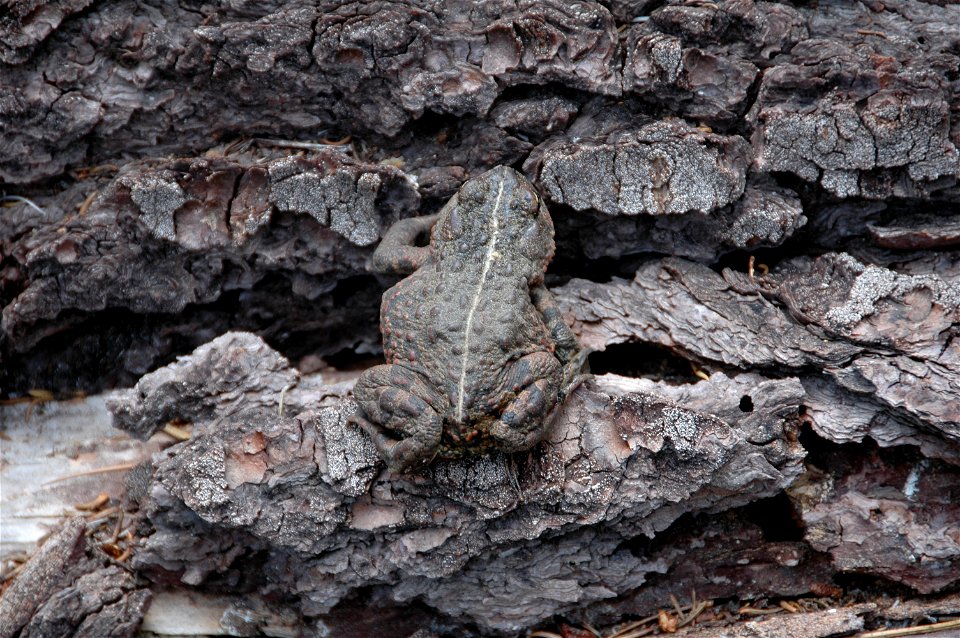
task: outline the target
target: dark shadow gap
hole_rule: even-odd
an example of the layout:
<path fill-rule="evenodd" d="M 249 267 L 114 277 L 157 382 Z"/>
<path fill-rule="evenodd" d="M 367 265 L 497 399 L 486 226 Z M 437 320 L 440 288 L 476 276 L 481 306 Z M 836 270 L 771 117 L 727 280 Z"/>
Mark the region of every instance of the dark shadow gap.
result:
<path fill-rule="evenodd" d="M 264 278 L 251 289 L 226 291 L 214 303 L 188 306 L 177 314 L 139 314 L 124 308 L 112 308 L 92 314 L 75 313 L 73 320 L 63 317 L 64 325 L 23 353 L 12 352 L 9 343 L 4 344 L 3 365 L 0 369 L 0 398 L 19 397 L 31 389 L 49 390 L 60 396 L 72 396 L 75 392 L 94 393 L 113 388 L 132 386 L 141 376 L 170 363 L 178 356 L 188 354 L 197 347 L 231 330 L 255 332 L 295 364 L 302 357 L 314 355 L 322 358 L 335 353 L 345 365 L 353 357 L 346 352 L 354 350 L 357 359 L 374 357 L 379 351 L 379 323 L 378 312 L 383 286 L 377 278 L 367 275 L 348 277 L 340 281 L 327 293 L 308 299 L 293 292 L 290 281 L 283 274 L 273 274 Z"/>
<path fill-rule="evenodd" d="M 605 351 L 594 352 L 589 355 L 590 370 L 595 375 L 611 373 L 623 376 L 637 378 L 641 377 L 676 384 L 695 383 L 700 380 L 695 374 L 691 362 L 660 346 L 637 342 L 629 342 L 608 346 Z"/>
<path fill-rule="evenodd" d="M 786 494 L 782 492 L 774 496 L 745 505 L 741 510 L 743 519 L 756 525 L 761 529 L 765 540 L 771 542 L 804 541 L 804 526 L 799 514 Z"/>

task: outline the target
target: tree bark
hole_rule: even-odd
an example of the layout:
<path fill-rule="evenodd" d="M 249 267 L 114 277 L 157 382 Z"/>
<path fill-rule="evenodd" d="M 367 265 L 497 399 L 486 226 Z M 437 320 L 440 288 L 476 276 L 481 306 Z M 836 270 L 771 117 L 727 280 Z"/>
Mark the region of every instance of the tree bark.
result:
<path fill-rule="evenodd" d="M 554 621 L 609 624 L 626 615 L 646 615 L 694 589 L 702 599 L 794 597 L 867 583 L 887 593 L 937 594 L 960 582 L 960 339 L 960 5 L 944 0 L 822 0 L 818 2 L 627 0 L 156 3 L 18 0 L 0 3 L 0 399 L 43 388 L 57 395 L 122 389 L 110 399 L 117 426 L 143 439 L 171 421 L 193 424 L 193 437 L 156 456 L 138 493 L 140 541 L 131 565 L 157 585 L 221 589 L 278 605 L 311 625 L 351 629 L 351 611 L 367 605 L 404 619 L 383 635 L 407 636 L 418 627 L 503 635 Z M 371 251 L 393 221 L 434 212 L 470 177 L 501 163 L 521 169 L 537 186 L 556 222 L 557 254 L 546 281 L 590 358 L 595 375 L 568 398 L 543 443 L 529 453 L 439 462 L 417 477 L 388 474 L 365 435 L 347 422 L 356 370 L 377 362 L 379 294 L 394 281 L 367 272 Z M 17 610 L 9 635 L 46 635 L 62 625 L 116 621 L 118 634 L 134 631 L 150 595 L 122 570 L 100 578 L 75 574 Z M 873 600 L 802 626 L 810 637 L 859 630 L 895 614 Z M 123 591 L 59 606 L 46 602 L 83 586 L 110 590 Z M 755 631 L 799 632 L 774 623 Z"/>

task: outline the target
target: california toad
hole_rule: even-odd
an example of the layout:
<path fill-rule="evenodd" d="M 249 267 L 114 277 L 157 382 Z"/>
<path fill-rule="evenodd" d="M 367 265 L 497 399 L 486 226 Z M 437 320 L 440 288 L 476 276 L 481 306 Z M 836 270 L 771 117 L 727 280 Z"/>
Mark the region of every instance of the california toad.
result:
<path fill-rule="evenodd" d="M 373 268 L 383 272 L 412 273 L 385 293 L 381 305 L 381 327 L 387 364 L 367 369 L 353 388 L 362 414 L 352 419 L 367 431 L 392 471 L 409 471 L 428 464 L 436 457 L 451 458 L 494 450 L 513 452 L 529 449 L 544 437 L 545 422 L 579 378 L 584 357 L 570 328 L 566 325 L 543 282 L 545 270 L 555 251 L 552 220 L 533 187 L 519 172 L 499 166 L 465 183 L 437 215 L 401 220 L 388 230 L 373 257 Z M 432 228 L 429 246 L 416 246 L 416 239 Z"/>

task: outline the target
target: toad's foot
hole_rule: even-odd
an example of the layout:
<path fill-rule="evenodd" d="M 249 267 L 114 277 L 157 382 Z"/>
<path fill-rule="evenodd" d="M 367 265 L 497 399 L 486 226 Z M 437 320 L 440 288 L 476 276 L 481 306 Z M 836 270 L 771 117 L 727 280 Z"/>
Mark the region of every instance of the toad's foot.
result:
<path fill-rule="evenodd" d="M 556 385 L 547 379 L 540 379 L 523 389 L 504 411 L 500 419 L 490 427 L 490 435 L 496 442 L 499 449 L 507 453 L 528 450 L 543 438 L 544 430 L 544 417 L 554 402 L 550 397 L 555 395 Z"/>
<path fill-rule="evenodd" d="M 586 380 L 591 377 L 588 361 L 589 351 L 585 350 L 578 350 L 576 354 L 564 365 L 563 370 L 560 393 L 560 402 L 570 395 Z"/>
<path fill-rule="evenodd" d="M 418 437 L 414 437 L 398 440 L 392 438 L 385 435 L 383 429 L 359 415 L 348 416 L 347 421 L 362 428 L 371 439 L 390 471 L 396 473 L 403 473 L 412 471 L 429 464 L 435 457 L 439 448 L 423 442 Z"/>

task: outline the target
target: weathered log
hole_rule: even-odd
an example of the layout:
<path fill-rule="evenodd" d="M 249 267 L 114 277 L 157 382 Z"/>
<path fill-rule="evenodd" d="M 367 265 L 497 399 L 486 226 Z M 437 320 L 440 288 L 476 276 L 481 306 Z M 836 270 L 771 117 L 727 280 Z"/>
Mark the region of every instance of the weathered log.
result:
<path fill-rule="evenodd" d="M 798 596 L 847 573 L 935 593 L 960 580 L 951 487 L 960 457 L 960 260 L 956 228 L 960 189 L 960 5 L 939 0 L 768 2 L 762 0 L 546 2 L 323 2 L 313 5 L 246 2 L 145 6 L 125 0 L 27 1 L 0 5 L 0 278 L 0 399 L 46 388 L 60 393 L 130 386 L 113 400 L 117 424 L 143 438 L 173 418 L 195 424 L 194 439 L 158 455 L 143 491 L 139 569 L 159 582 L 215 586 L 285 599 L 309 620 L 345 631 L 351 614 L 370 602 L 392 616 L 414 609 L 394 630 L 407 635 L 415 619 L 458 630 L 502 633 L 560 614 L 571 620 L 611 622 L 623 614 L 646 614 L 693 587 L 706 597 Z M 547 441 L 529 454 L 441 462 L 417 478 L 387 475 L 364 435 L 345 422 L 354 370 L 334 377 L 325 365 L 377 356 L 378 296 L 390 282 L 366 274 L 365 262 L 383 227 L 401 217 L 431 213 L 468 178 L 499 164 L 523 167 L 552 210 L 559 252 L 547 280 L 598 368 L 637 378 L 602 374 L 571 396 Z M 869 605 L 833 614 L 768 620 L 742 631 L 827 635 L 891 618 Z M 35 609 L 30 631 L 83 620 L 85 604 Z"/>
<path fill-rule="evenodd" d="M 748 145 L 740 136 L 724 136 L 704 132 L 682 121 L 638 122 L 632 126 L 623 126 L 631 119 L 628 111 L 607 108 L 595 114 L 588 113 L 572 125 L 566 135 L 556 136 L 536 149 L 524 169 L 537 175 L 538 183 L 552 202 L 568 205 L 577 210 L 589 209 L 612 215 L 707 213 L 737 201 L 745 191 Z"/>
<path fill-rule="evenodd" d="M 85 530 L 85 525 L 82 519 L 77 518 L 70 521 L 46 542 L 27 564 L 19 578 L 13 582 L 0 601 L 0 636 L 7 638 L 14 635 L 29 621 L 37 607 L 50 596 L 67 566 L 82 550 L 82 536 Z"/>
<path fill-rule="evenodd" d="M 576 279 L 557 290 L 558 301 L 575 323 L 574 327 L 585 346 L 593 350 L 602 350 L 613 344 L 636 340 L 657 344 L 702 360 L 743 369 L 783 367 L 789 368 L 847 362 L 858 350 L 857 346 L 839 341 L 832 341 L 814 329 L 795 320 L 759 294 L 739 292 L 712 269 L 694 262 L 672 258 L 645 262 L 631 281 L 617 279 L 603 284 Z"/>
<path fill-rule="evenodd" d="M 736 408 L 741 396 L 728 395 L 727 421 L 638 391 L 632 379 L 599 379 L 573 393 L 545 443 L 529 455 L 484 457 L 437 463 L 421 476 L 388 475 L 364 433 L 344 420 L 356 408 L 346 399 L 321 410 L 284 399 L 284 416 L 277 416 L 283 388 L 291 384 L 291 374 L 258 338 L 248 334 L 228 334 L 171 367 L 146 376 L 136 388 L 116 397 L 112 407 L 120 427 L 142 434 L 172 418 L 195 422 L 194 437 L 158 458 L 145 509 L 153 531 L 136 554 L 137 569 L 196 585 L 255 551 L 271 556 L 262 567 L 266 582 L 299 591 L 305 614 L 322 615 L 359 588 L 382 587 L 394 601 L 421 600 L 448 619 L 467 618 L 491 631 L 514 629 L 639 587 L 650 576 L 680 559 L 670 548 L 647 557 L 618 549 L 625 539 L 661 532 L 687 512 L 718 512 L 775 495 L 800 474 L 802 453 L 796 441 L 796 404 L 803 391 L 796 381 L 771 387 L 749 415 Z M 248 393 L 262 400 L 275 396 L 276 406 L 245 401 Z M 186 400 L 174 402 L 170 388 Z"/>
<path fill-rule="evenodd" d="M 922 593 L 936 592 L 960 578 L 960 561 L 958 557 L 958 540 L 955 533 L 957 469 L 913 452 L 907 447 L 892 452 L 880 451 L 842 459 L 833 453 L 810 463 L 828 466 L 826 471 L 812 467 L 805 480 L 790 489 L 805 524 L 805 537 L 815 550 L 829 552 L 836 567 L 846 572 L 880 574 L 892 580 L 904 583 Z M 850 464 L 839 474 L 833 465 Z"/>
<path fill-rule="evenodd" d="M 135 377 L 206 340 L 192 337 L 203 324 L 208 338 L 234 326 L 282 336 L 277 344 L 294 354 L 329 354 L 354 345 L 370 350 L 372 314 L 349 317 L 357 332 L 334 344 L 314 342 L 295 353 L 290 334 L 302 322 L 304 301 L 330 302 L 322 290 L 353 275 L 325 271 L 324 256 L 311 253 L 268 270 L 276 279 L 260 277 L 251 252 L 295 233 L 305 240 L 316 233 L 303 218 L 290 223 L 280 185 L 248 179 L 235 223 L 248 223 L 246 246 L 212 251 L 250 276 L 226 277 L 225 287 L 207 283 L 201 273 L 163 273 L 182 293 L 148 302 L 116 293 L 125 279 L 108 271 L 92 276 L 64 255 L 53 255 L 73 226 L 65 220 L 98 185 L 105 190 L 93 206 L 124 219 L 123 203 L 109 198 L 119 184 L 98 184 L 89 167 L 134 156 L 187 155 L 186 164 L 209 162 L 191 156 L 218 144 L 210 135 L 235 139 L 253 136 L 308 137 L 327 127 L 366 136 L 350 149 L 362 159 L 402 165 L 425 198 L 445 198 L 468 176 L 498 163 L 524 162 L 550 198 L 616 216 L 668 211 L 679 218 L 598 219 L 590 209 L 559 224 L 567 268 L 582 256 L 611 258 L 652 251 L 712 262 L 731 250 L 780 245 L 810 220 L 808 238 L 831 250 L 844 249 L 842 237 L 831 243 L 820 228 L 830 198 L 909 197 L 955 203 L 960 129 L 950 116 L 957 95 L 948 78 L 957 58 L 951 37 L 958 9 L 911 0 L 875 5 L 828 3 L 814 7 L 732 0 L 707 5 L 612 3 L 609 12 L 597 3 L 528 3 L 466 12 L 453 4 L 351 3 L 317 7 L 225 6 L 222 11 L 173 14 L 173 6 L 130 12 L 125 3 L 18 4 L 0 30 L 6 99 L 0 104 L 2 169 L 45 209 L 42 215 L 23 202 L 11 220 L 3 219 L 3 356 L 17 372 L 3 384 L 20 390 L 36 386 L 47 367 L 67 368 L 52 379 L 61 385 L 91 364 L 89 351 L 109 348 L 112 365 L 78 384 L 88 391 Z M 222 197 L 196 199 L 197 191 L 149 201 L 140 185 L 141 220 L 158 252 L 127 248 L 141 236 L 106 234 L 116 240 L 117 271 L 157 273 L 153 262 L 168 259 L 167 249 L 206 246 L 207 231 L 189 224 L 225 218 Z M 951 241 L 938 216 L 898 241 L 871 226 L 877 245 Z M 374 240 L 374 228 L 397 213 L 376 208 L 386 218 L 333 216 L 359 244 Z M 244 299 L 265 296 L 297 319 L 261 317 L 223 292 L 252 290 Z M 303 204 L 321 218 L 342 193 L 335 184 L 306 176 L 318 201 Z M 72 167 L 77 184 L 63 191 L 44 188 L 38 180 Z M 92 320 L 114 334 L 99 341 L 70 328 Z M 374 295 L 377 286 L 350 280 L 338 294 Z M 815 187 L 772 183 L 768 173 L 790 172 Z M 172 239 L 163 220 L 175 214 L 183 219 L 184 233 Z M 79 361 L 56 360 L 56 353 L 72 346 Z M 401 194 L 403 214 L 414 213 L 417 202 Z M 618 35 L 614 21 L 637 22 Z M 449 114 L 433 125 L 426 112 Z M 793 190 L 805 190 L 803 210 Z M 354 193 L 369 198 L 369 184 Z M 631 96 L 618 104 L 606 96 Z M 213 73 L 198 72 L 214 60 Z"/>
<path fill-rule="evenodd" d="M 3 32 L 6 100 L 0 113 L 11 125 L 3 132 L 0 177 L 9 182 L 28 182 L 56 174 L 87 159 L 96 165 L 124 152 L 146 155 L 195 152 L 208 146 L 213 136 L 243 134 L 276 135 L 309 134 L 323 127 L 394 135 L 427 110 L 458 115 L 485 115 L 503 88 L 518 84 L 557 82 L 607 95 L 620 93 L 619 71 L 614 64 L 617 36 L 612 16 L 595 3 L 534 2 L 486 4 L 473 10 L 455 3 L 418 6 L 414 3 L 364 2 L 281 8 L 274 5 L 211 6 L 209 12 L 184 12 L 171 5 L 138 12 L 134 3 L 114 2 L 95 7 L 83 19 L 70 21 L 53 32 L 41 15 L 29 13 L 11 21 Z M 35 20 L 48 29 L 24 42 L 22 31 Z"/>
<path fill-rule="evenodd" d="M 910 442 L 926 440 L 933 456 L 956 459 L 959 439 L 956 429 L 960 410 L 955 388 L 960 387 L 960 364 L 957 359 L 956 325 L 960 319 L 960 291 L 936 274 L 902 275 L 880 266 L 866 266 L 847 255 L 835 255 L 789 261 L 768 275 L 751 277 L 725 269 L 723 276 L 692 262 L 674 259 L 650 261 L 638 271 L 633 281 L 615 280 L 605 285 L 576 279 L 557 291 L 559 303 L 576 322 L 575 327 L 587 347 L 600 351 L 614 344 L 640 340 L 659 344 L 709 364 L 747 369 L 790 370 L 797 374 L 812 364 L 823 370 L 832 383 L 820 375 L 801 375 L 810 397 L 803 402 L 816 432 L 836 442 L 860 440 L 877 428 L 874 438 L 882 443 L 914 437 Z M 785 308 L 775 306 L 767 297 L 784 304 Z M 851 420 L 852 410 L 862 414 Z M 937 433 L 931 439 L 924 432 Z"/>
<path fill-rule="evenodd" d="M 28 358 L 18 354 L 34 349 L 36 361 L 23 367 L 7 367 L 0 382 L 38 388 L 36 368 L 52 365 L 52 358 L 67 376 L 88 364 L 84 348 L 77 348 L 76 360 L 64 357 L 55 339 L 35 347 L 50 335 L 84 333 L 90 316 L 129 311 L 145 331 L 129 330 L 127 343 L 119 343 L 125 364 L 94 364 L 93 375 L 114 371 L 140 374 L 169 358 L 176 336 L 196 346 L 237 322 L 269 333 L 322 334 L 320 352 L 332 353 L 363 340 L 363 330 L 340 336 L 332 329 L 367 325 L 368 349 L 374 349 L 377 286 L 372 280 L 352 291 L 337 290 L 339 283 L 364 274 L 365 246 L 377 241 L 382 226 L 414 212 L 420 200 L 413 181 L 393 167 L 356 162 L 342 153 L 327 153 L 308 159 L 284 157 L 261 163 L 245 157 L 130 164 L 77 215 L 62 209 L 52 224 L 25 217 L 1 245 L 18 265 L 6 273 L 7 283 L 20 291 L 2 313 L 3 344 L 13 362 Z M 278 293 L 235 295 L 272 281 L 280 281 Z M 370 304 L 340 308 L 339 297 L 352 293 Z M 287 298 L 274 313 L 268 299 L 278 294 Z M 233 293 L 235 301 L 209 309 Z M 97 387 L 96 378 L 89 378 L 80 388 Z M 157 335 L 169 324 L 174 335 Z M 164 319 L 179 314 L 193 319 Z"/>

